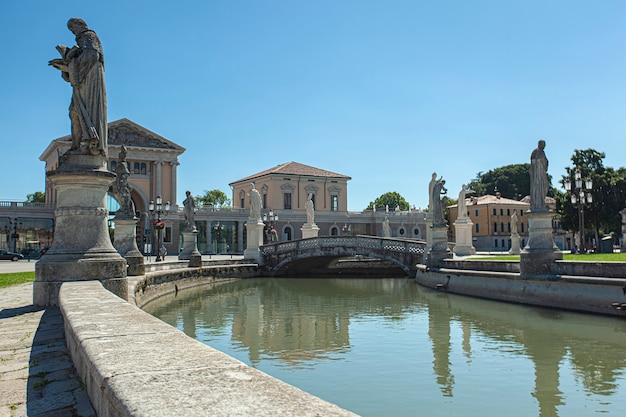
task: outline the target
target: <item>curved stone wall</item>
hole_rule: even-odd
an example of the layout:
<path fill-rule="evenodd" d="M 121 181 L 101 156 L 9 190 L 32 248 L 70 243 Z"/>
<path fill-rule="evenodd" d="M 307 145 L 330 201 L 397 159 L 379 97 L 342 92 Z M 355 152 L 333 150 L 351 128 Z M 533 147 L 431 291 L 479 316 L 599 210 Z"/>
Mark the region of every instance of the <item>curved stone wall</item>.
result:
<path fill-rule="evenodd" d="M 355 415 L 248 366 L 233 358 L 199 342 L 143 311 L 134 304 L 141 305 L 171 291 L 221 280 L 233 279 L 235 267 L 208 267 L 154 272 L 134 280 L 129 286 L 129 294 L 135 294 L 130 303 L 105 290 L 98 281 L 67 282 L 62 285 L 59 296 L 68 347 L 77 371 L 83 380 L 88 394 L 99 417 L 146 416 L 154 417 L 167 416 L 349 416 Z M 244 275 L 252 272 L 250 265 L 239 265 L 239 272 Z"/>

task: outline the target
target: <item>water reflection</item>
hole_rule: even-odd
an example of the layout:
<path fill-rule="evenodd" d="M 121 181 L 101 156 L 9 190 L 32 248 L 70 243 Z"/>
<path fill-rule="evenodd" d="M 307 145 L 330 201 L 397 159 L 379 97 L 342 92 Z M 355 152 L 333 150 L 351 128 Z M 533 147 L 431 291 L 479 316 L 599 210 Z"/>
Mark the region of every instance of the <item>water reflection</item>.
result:
<path fill-rule="evenodd" d="M 620 319 L 578 314 L 469 298 L 429 291 L 406 279 L 367 280 L 351 279 L 252 279 L 220 284 L 179 294 L 177 298 L 167 297 L 151 303 L 145 310 L 212 346 L 227 338 L 236 356 L 258 368 L 267 361 L 292 373 L 297 369 L 321 368 L 336 361 L 332 371 L 358 380 L 364 394 L 329 393 L 329 400 L 364 415 L 385 415 L 414 415 L 416 399 L 432 415 L 460 412 L 464 415 L 484 415 L 484 402 L 489 401 L 491 410 L 501 406 L 510 415 L 527 415 L 530 407 L 540 416 L 568 415 L 582 409 L 609 412 L 617 409 L 617 398 L 625 395 L 626 341 L 626 323 Z M 389 392 L 381 393 L 383 399 L 369 399 L 378 388 L 367 389 L 369 382 L 362 381 L 362 376 L 375 372 L 372 364 L 378 361 L 389 361 L 391 385 Z M 429 351 L 432 359 L 431 377 L 416 373 L 425 371 L 418 367 L 412 368 L 411 361 L 420 362 Z M 408 391 L 404 399 L 399 395 L 394 404 L 406 403 L 405 409 L 390 411 L 391 404 L 378 404 L 389 400 L 401 386 Z M 347 364 L 362 358 L 369 369 L 356 371 Z M 437 402 L 426 394 L 434 382 L 441 397 Z M 354 395 L 355 406 L 345 406 L 345 395 Z M 324 388 L 301 386 L 305 390 L 324 393 Z M 404 381 L 402 375 L 402 366 L 410 368 Z M 493 398 L 494 389 L 501 394 L 502 398 Z M 326 378 L 307 375 L 301 379 Z M 332 395 L 342 396 L 339 402 Z M 277 377 L 287 379 L 280 372 Z M 475 406 L 476 412 L 467 410 Z"/>

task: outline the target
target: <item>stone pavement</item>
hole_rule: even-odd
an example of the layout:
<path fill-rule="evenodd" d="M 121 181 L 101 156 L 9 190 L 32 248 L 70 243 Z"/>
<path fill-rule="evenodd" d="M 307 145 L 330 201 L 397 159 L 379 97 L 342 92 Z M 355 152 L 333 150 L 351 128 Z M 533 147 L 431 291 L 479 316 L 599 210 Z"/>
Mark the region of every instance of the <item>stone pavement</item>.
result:
<path fill-rule="evenodd" d="M 62 317 L 59 308 L 41 308 L 32 305 L 32 284 L 23 284 L 0 289 L 0 417 L 19 417 L 23 416 L 36 417 L 85 417 L 96 416 L 92 406 L 77 376 L 66 346 Z M 0 261 L 0 273 L 33 270 L 35 262 L 17 261 L 19 262 Z"/>

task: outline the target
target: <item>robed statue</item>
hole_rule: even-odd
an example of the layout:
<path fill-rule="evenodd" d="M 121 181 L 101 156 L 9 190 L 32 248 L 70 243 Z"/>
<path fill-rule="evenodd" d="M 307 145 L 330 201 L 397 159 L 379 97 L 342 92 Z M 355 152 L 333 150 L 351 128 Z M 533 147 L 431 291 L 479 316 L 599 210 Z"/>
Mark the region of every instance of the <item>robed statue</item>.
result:
<path fill-rule="evenodd" d="M 115 170 L 116 176 L 116 180 L 112 186 L 114 194 L 119 204 L 118 214 L 117 212 L 116 218 L 135 218 L 135 208 L 131 196 L 132 188 L 128 182 L 130 176 L 130 172 L 127 166 L 126 157 L 127 159 L 127 149 L 123 144 L 119 156 L 119 161 L 116 166 Z"/>
<path fill-rule="evenodd" d="M 314 210 L 313 194 L 309 192 L 307 199 L 305 203 L 305 207 L 307 216 L 307 224 L 314 224 L 314 214 L 315 208 Z"/>
<path fill-rule="evenodd" d="M 62 58 L 50 60 L 48 64 L 62 71 L 62 78 L 71 84 L 73 92 L 69 112 L 71 123 L 71 131 L 72 145 L 68 153 L 99 155 L 107 157 L 108 153 L 107 144 L 107 104 L 104 71 L 104 57 L 102 45 L 98 37 L 94 31 L 89 29 L 85 21 L 79 18 L 71 18 L 67 24 L 70 31 L 76 36 L 76 45 L 69 47 L 62 45 L 56 47 Z"/>
<path fill-rule="evenodd" d="M 436 181 L 433 187 L 432 194 L 432 226 L 445 226 L 446 224 L 444 214 L 444 209 L 447 199 L 445 195 L 447 191 L 445 187 L 445 180 L 441 179 Z"/>
<path fill-rule="evenodd" d="M 195 200 L 190 191 L 186 191 L 186 197 L 183 202 L 184 210 L 183 208 L 184 219 L 185 217 L 186 230 L 191 231 L 196 229 L 195 222 L 195 211 L 196 205 Z"/>
<path fill-rule="evenodd" d="M 530 160 L 530 207 L 531 211 L 543 211 L 548 210 L 545 200 L 548 192 L 549 184 L 547 173 L 548 163 L 544 150 L 546 144 L 544 140 L 539 140 L 537 148 L 532 152 Z"/>
<path fill-rule="evenodd" d="M 251 208 L 250 210 L 250 214 L 249 218 L 254 219 L 261 219 L 261 212 L 262 206 L 260 193 L 255 188 L 254 182 L 251 185 L 251 189 L 249 193 L 250 203 Z"/>

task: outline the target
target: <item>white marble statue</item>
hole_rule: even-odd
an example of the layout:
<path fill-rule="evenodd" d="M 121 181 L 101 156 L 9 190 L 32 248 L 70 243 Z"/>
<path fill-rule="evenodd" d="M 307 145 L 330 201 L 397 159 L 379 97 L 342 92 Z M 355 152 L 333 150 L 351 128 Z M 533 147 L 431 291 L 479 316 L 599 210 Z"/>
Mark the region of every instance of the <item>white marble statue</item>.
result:
<path fill-rule="evenodd" d="M 315 212 L 313 198 L 313 194 L 309 192 L 305 206 L 307 217 L 307 224 L 314 224 L 314 216 Z"/>
<path fill-rule="evenodd" d="M 467 212 L 466 197 L 467 189 L 465 184 L 463 184 L 461 189 L 459 193 L 457 206 L 458 208 L 458 214 L 457 218 L 462 219 L 466 219 L 467 217 Z"/>
<path fill-rule="evenodd" d="M 261 219 L 261 213 L 262 205 L 260 193 L 255 188 L 254 183 L 251 184 L 251 189 L 249 193 L 250 203 L 250 218 L 255 219 Z"/>
<path fill-rule="evenodd" d="M 382 224 L 382 231 L 383 237 L 391 237 L 390 224 L 388 217 L 385 217 L 385 218 Z"/>
<path fill-rule="evenodd" d="M 518 235 L 517 226 L 518 217 L 517 216 L 516 212 L 515 210 L 511 216 L 511 235 Z"/>

